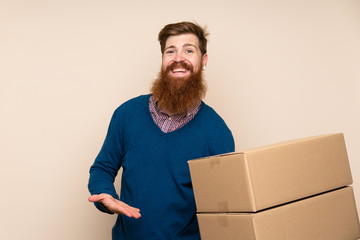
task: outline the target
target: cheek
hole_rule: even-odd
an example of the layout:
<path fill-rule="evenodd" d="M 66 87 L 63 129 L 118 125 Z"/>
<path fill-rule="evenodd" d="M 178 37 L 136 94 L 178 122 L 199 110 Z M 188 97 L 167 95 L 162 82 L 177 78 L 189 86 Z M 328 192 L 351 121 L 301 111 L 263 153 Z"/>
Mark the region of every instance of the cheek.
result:
<path fill-rule="evenodd" d="M 162 61 L 162 69 L 164 69 L 165 70 L 167 66 L 168 66 L 170 62 L 169 59 L 163 58 Z"/>
<path fill-rule="evenodd" d="M 190 59 L 189 60 L 192 64 L 193 66 L 197 66 L 202 65 L 202 61 L 201 57 L 198 56 L 194 56 Z"/>
<path fill-rule="evenodd" d="M 201 63 L 202 62 L 196 61 L 192 61 L 191 63 L 193 66 L 195 71 L 196 71 L 200 68 L 202 68 Z"/>

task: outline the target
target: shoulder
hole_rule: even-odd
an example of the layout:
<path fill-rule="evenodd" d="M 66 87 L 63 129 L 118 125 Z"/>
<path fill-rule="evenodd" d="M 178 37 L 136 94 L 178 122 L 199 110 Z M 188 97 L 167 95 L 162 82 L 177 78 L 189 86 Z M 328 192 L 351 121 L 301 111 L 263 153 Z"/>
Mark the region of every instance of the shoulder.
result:
<path fill-rule="evenodd" d="M 145 104 L 146 106 L 149 101 L 150 95 L 151 94 L 147 94 L 145 95 L 141 95 L 128 100 L 120 105 L 120 106 L 117 108 L 121 110 L 122 109 L 131 108 L 135 106 L 143 105 Z"/>
<path fill-rule="evenodd" d="M 147 111 L 148 109 L 148 104 L 150 96 L 150 94 L 146 94 L 148 95 L 141 95 L 128 100 L 116 108 L 113 114 L 112 119 L 115 121 L 125 120 L 129 118 L 134 115 L 138 115 Z"/>
<path fill-rule="evenodd" d="M 205 103 L 203 101 L 201 105 L 200 111 L 202 118 L 202 120 L 208 123 L 208 124 L 215 125 L 221 124 L 223 126 L 227 127 L 225 122 L 221 116 L 211 107 Z"/>
<path fill-rule="evenodd" d="M 141 109 L 142 112 L 145 108 L 148 108 L 149 98 L 150 98 L 150 94 L 146 94 L 148 95 L 141 95 L 128 100 L 120 105 L 115 111 L 114 115 L 125 113 L 133 112 Z"/>

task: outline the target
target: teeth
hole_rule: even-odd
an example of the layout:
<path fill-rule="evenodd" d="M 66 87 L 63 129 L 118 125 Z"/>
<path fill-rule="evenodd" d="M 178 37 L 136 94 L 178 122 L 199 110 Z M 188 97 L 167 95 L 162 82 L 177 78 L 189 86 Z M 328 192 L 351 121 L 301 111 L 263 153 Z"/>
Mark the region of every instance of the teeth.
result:
<path fill-rule="evenodd" d="M 184 69 L 173 69 L 173 72 L 186 72 L 186 70 Z"/>

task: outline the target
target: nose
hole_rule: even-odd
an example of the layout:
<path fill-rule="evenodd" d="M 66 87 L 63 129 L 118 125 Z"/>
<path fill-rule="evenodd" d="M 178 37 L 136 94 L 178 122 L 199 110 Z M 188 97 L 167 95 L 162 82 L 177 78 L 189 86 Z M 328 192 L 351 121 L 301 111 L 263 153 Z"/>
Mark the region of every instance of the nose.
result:
<path fill-rule="evenodd" d="M 180 52 L 176 53 L 176 54 L 174 58 L 174 61 L 177 62 L 181 62 L 185 60 L 184 56 L 183 55 L 181 52 Z"/>

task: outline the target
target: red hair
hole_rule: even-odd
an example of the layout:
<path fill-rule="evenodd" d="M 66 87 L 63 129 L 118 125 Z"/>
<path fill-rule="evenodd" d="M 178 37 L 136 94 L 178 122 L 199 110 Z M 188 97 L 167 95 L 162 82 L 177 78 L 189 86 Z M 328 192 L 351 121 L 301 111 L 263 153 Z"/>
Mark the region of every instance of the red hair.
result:
<path fill-rule="evenodd" d="M 207 37 L 209 34 L 206 29 L 207 28 L 202 27 L 195 23 L 189 22 L 180 22 L 178 23 L 174 23 L 166 25 L 163 29 L 159 32 L 158 39 L 160 43 L 162 55 L 164 53 L 165 45 L 168 38 L 168 37 L 183 34 L 189 33 L 193 34 L 198 37 L 199 41 L 199 47 L 202 54 L 203 55 L 207 53 Z"/>

